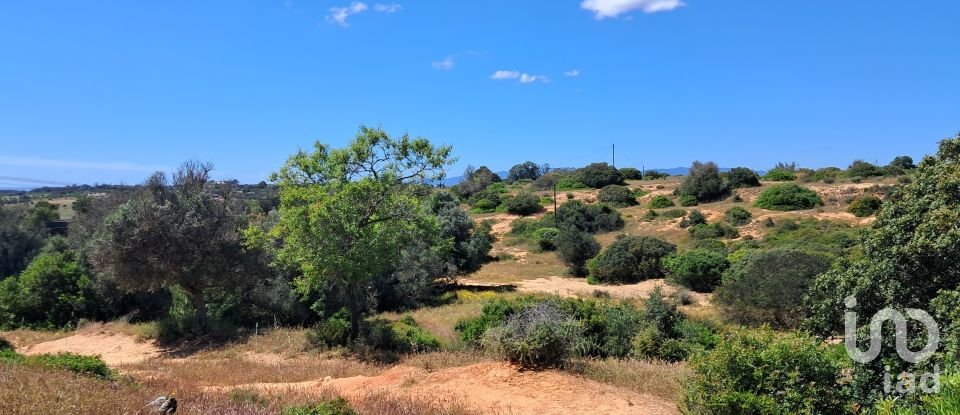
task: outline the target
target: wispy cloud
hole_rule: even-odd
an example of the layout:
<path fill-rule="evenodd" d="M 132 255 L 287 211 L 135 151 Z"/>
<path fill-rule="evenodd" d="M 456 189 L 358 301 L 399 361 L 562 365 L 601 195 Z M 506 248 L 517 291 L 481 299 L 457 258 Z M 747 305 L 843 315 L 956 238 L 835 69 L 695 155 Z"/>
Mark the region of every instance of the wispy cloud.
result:
<path fill-rule="evenodd" d="M 576 77 L 580 75 L 580 73 L 578 69 L 574 69 L 564 72 L 564 76 L 571 77 Z"/>
<path fill-rule="evenodd" d="M 491 75 L 489 79 L 498 80 L 517 80 L 521 83 L 526 84 L 537 82 L 549 82 L 549 78 L 544 75 L 532 75 L 518 71 L 506 70 L 498 70 Z"/>
<path fill-rule="evenodd" d="M 585 0 L 581 3 L 581 7 L 594 13 L 594 17 L 599 20 L 606 18 L 612 18 L 631 11 L 640 10 L 647 14 L 673 10 L 686 5 L 682 0 Z"/>
<path fill-rule="evenodd" d="M 432 62 L 432 67 L 436 69 L 443 70 L 452 70 L 456 65 L 454 56 L 449 56 L 439 61 Z"/>
<path fill-rule="evenodd" d="M 23 167 L 44 167 L 49 168 L 72 169 L 102 170 L 119 171 L 152 172 L 167 169 L 162 166 L 153 166 L 122 162 L 95 162 L 68 160 L 42 159 L 43 158 L 0 156 L 0 165 Z"/>
<path fill-rule="evenodd" d="M 385 13 L 394 13 L 400 11 L 402 8 L 402 6 L 398 4 L 378 4 L 380 3 L 374 5 L 374 10 L 378 12 Z"/>
<path fill-rule="evenodd" d="M 325 21 L 330 23 L 337 24 L 344 27 L 349 27 L 348 17 L 368 11 L 370 8 L 366 3 L 360 2 L 352 2 L 349 6 L 339 7 L 331 7 Z M 394 13 L 401 10 L 402 6 L 398 4 L 382 4 L 378 3 L 373 6 L 373 11 L 380 13 Z"/>

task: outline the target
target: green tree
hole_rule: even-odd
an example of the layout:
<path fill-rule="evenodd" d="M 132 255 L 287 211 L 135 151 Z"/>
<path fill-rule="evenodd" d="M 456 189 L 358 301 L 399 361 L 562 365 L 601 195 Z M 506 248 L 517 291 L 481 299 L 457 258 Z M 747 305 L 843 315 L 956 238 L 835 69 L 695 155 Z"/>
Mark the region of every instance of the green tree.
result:
<path fill-rule="evenodd" d="M 513 182 L 519 180 L 535 180 L 542 176 L 549 168 L 544 166 L 544 168 L 530 161 L 527 161 L 523 163 L 515 165 L 508 171 L 507 182 Z"/>
<path fill-rule="evenodd" d="M 338 287 L 344 293 L 350 317 L 352 339 L 359 334 L 364 307 L 364 296 L 376 278 L 390 272 L 399 258 L 401 248 L 425 234 L 436 233 L 437 221 L 424 206 L 423 184 L 444 177 L 443 168 L 452 163 L 450 146 L 435 147 L 426 138 L 411 138 L 408 134 L 394 139 L 383 131 L 362 126 L 353 141 L 346 148 L 334 149 L 317 142 L 313 152 L 301 151 L 291 157 L 271 179 L 279 184 L 281 199 L 281 223 L 275 228 L 284 241 L 279 253 L 281 260 L 295 264 L 303 274 L 299 284 L 305 290 L 311 290 L 328 283 Z"/>
<path fill-rule="evenodd" d="M 557 254 L 568 267 L 569 273 L 574 276 L 584 276 L 587 272 L 585 265 L 587 261 L 596 256 L 600 251 L 600 246 L 592 236 L 588 233 L 577 230 L 573 228 L 566 228 L 561 230 L 556 242 Z"/>
<path fill-rule="evenodd" d="M 620 172 L 624 180 L 643 180 L 642 172 L 636 168 L 630 167 L 619 168 L 619 172 Z"/>
<path fill-rule="evenodd" d="M 663 258 L 676 251 L 676 246 L 656 238 L 635 236 L 625 236 L 618 239 L 595 258 L 589 261 L 588 266 L 591 281 L 602 283 L 612 283 L 616 284 L 631 283 L 663 276 L 665 272 L 662 262 Z"/>
<path fill-rule="evenodd" d="M 47 235 L 46 229 L 29 220 L 29 210 L 22 206 L 0 206 L 0 279 L 15 275 L 21 271 L 27 266 L 43 244 L 44 239 Z"/>
<path fill-rule="evenodd" d="M 667 257 L 663 262 L 672 279 L 681 285 L 698 292 L 711 292 L 720 284 L 722 274 L 730 265 L 725 255 L 714 250 L 700 249 L 696 249 L 684 253 Z"/>
<path fill-rule="evenodd" d="M 914 169 L 917 166 L 915 166 L 913 158 L 909 156 L 897 156 L 891 161 L 890 166 L 896 167 L 905 171 Z"/>
<path fill-rule="evenodd" d="M 728 186 L 733 189 L 751 187 L 760 187 L 760 179 L 756 172 L 746 167 L 737 167 L 730 170 L 727 175 Z"/>
<path fill-rule="evenodd" d="M 880 168 L 873 164 L 862 160 L 856 160 L 847 168 L 847 176 L 854 178 L 866 178 L 878 176 L 882 176 L 883 172 Z"/>
<path fill-rule="evenodd" d="M 719 173 L 719 169 L 715 163 L 711 162 L 704 163 L 694 160 L 685 179 L 678 189 L 680 196 L 689 195 L 695 197 L 697 201 L 704 202 L 708 202 L 716 200 L 724 196 L 728 190 Z"/>
<path fill-rule="evenodd" d="M 824 204 L 817 193 L 810 189 L 793 184 L 779 184 L 770 187 L 762 192 L 755 202 L 755 206 L 769 210 L 788 211 L 810 209 Z"/>
<path fill-rule="evenodd" d="M 606 163 L 593 163 L 575 171 L 573 175 L 574 180 L 587 186 L 598 189 L 611 184 L 623 184 L 623 177 L 620 171 Z"/>
<path fill-rule="evenodd" d="M 91 279 L 76 262 L 72 253 L 66 252 L 46 252 L 37 256 L 19 276 L 9 278 L 0 284 L 0 326 L 11 326 L 22 323 L 31 326 L 47 328 L 59 328 L 81 317 L 85 317 L 89 303 L 92 301 L 90 290 Z"/>
<path fill-rule="evenodd" d="M 207 292 L 216 288 L 237 288 L 246 285 L 259 271 L 259 265 L 253 261 L 261 256 L 249 254 L 244 245 L 243 233 L 247 220 L 242 203 L 235 198 L 232 186 L 215 184 L 210 178 L 212 164 L 187 161 L 172 176 L 172 183 L 168 183 L 166 175 L 159 172 L 150 177 L 141 189 L 109 216 L 94 238 L 91 261 L 99 271 L 111 275 L 119 286 L 130 291 L 154 291 L 177 285 L 188 295 L 201 328 L 207 328 Z"/>

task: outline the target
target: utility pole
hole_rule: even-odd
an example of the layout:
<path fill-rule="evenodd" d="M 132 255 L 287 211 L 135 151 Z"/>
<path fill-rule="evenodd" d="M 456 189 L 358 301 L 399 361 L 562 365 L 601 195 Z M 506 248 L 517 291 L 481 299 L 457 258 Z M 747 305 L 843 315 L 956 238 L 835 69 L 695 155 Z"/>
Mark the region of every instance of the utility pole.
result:
<path fill-rule="evenodd" d="M 559 229 L 558 220 L 557 198 L 557 185 L 556 182 L 553 186 L 553 194 L 554 210 L 554 214 L 555 224 L 554 228 Z"/>
<path fill-rule="evenodd" d="M 616 168 L 615 155 L 615 144 L 613 144 L 612 147 L 612 167 Z"/>

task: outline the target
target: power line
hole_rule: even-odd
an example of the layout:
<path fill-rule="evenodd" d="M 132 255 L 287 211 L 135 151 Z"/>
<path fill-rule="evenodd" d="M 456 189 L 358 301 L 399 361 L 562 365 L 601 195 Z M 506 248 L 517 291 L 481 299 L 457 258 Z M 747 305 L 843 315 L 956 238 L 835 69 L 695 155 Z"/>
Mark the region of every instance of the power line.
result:
<path fill-rule="evenodd" d="M 5 176 L 0 176 L 0 180 L 18 182 L 36 184 L 57 185 L 64 186 L 68 186 L 75 185 L 75 183 L 39 179 L 25 178 Z"/>

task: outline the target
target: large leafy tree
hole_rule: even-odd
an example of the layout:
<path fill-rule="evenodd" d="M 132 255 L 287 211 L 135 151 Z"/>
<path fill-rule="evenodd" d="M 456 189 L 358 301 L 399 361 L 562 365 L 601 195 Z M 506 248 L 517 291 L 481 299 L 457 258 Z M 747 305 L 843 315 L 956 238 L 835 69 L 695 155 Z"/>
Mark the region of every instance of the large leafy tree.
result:
<path fill-rule="evenodd" d="M 0 206 L 0 280 L 18 273 L 23 270 L 40 249 L 47 234 L 46 228 L 42 224 L 38 224 L 30 219 L 34 216 L 30 209 L 20 206 Z"/>
<path fill-rule="evenodd" d="M 250 255 L 245 247 L 242 231 L 247 221 L 242 204 L 234 198 L 233 188 L 228 184 L 216 184 L 210 179 L 211 163 L 185 162 L 172 177 L 173 181 L 169 184 L 165 174 L 159 172 L 150 177 L 141 190 L 109 216 L 94 238 L 91 260 L 98 270 L 113 276 L 118 285 L 130 291 L 153 291 L 176 285 L 184 290 L 196 311 L 198 323 L 205 328 L 207 324 L 207 294 L 209 290 L 219 288 L 228 289 L 242 287 L 258 274 L 258 255 Z"/>
<path fill-rule="evenodd" d="M 272 175 L 272 180 L 279 184 L 281 200 L 281 222 L 274 230 L 285 241 L 278 254 L 280 259 L 296 265 L 304 275 L 299 282 L 302 289 L 307 290 L 334 285 L 344 294 L 350 316 L 352 337 L 358 336 L 367 293 L 372 289 L 375 279 L 393 272 L 404 247 L 437 229 L 436 218 L 427 210 L 423 184 L 444 177 L 443 168 L 452 163 L 450 146 L 434 147 L 426 138 L 412 138 L 406 134 L 395 139 L 380 129 L 362 127 L 355 138 L 346 148 L 334 149 L 318 142 L 312 152 L 300 151 L 291 157 L 280 170 Z"/>
<path fill-rule="evenodd" d="M 507 180 L 511 182 L 524 179 L 531 180 L 536 180 L 549 170 L 549 167 L 545 166 L 540 166 L 530 161 L 526 161 L 526 162 L 515 165 L 509 170 Z"/>
<path fill-rule="evenodd" d="M 680 195 L 691 195 L 701 202 L 708 202 L 716 200 L 726 195 L 728 190 L 719 173 L 719 169 L 714 162 L 708 162 L 704 163 L 694 160 L 684 181 L 678 189 Z"/>

